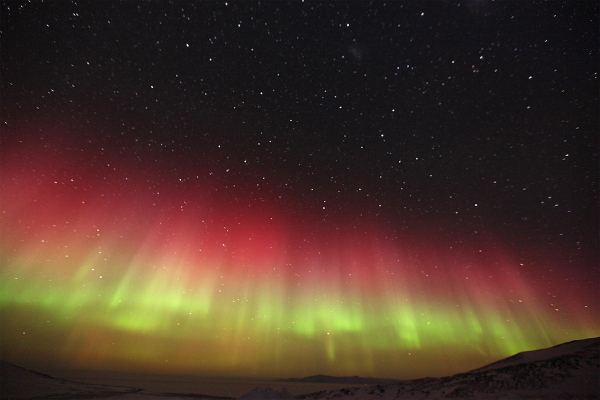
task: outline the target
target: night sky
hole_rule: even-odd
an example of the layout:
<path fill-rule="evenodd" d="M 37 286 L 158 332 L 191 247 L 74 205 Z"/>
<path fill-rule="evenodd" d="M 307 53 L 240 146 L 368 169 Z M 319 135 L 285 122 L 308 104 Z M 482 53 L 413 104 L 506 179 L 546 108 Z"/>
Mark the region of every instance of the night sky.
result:
<path fill-rule="evenodd" d="M 63 368 L 231 376 L 286 377 L 319 374 L 411 378 L 462 372 L 522 351 L 600 335 L 598 208 L 598 2 L 243 2 L 1 2 L 0 293 L 0 351 L 4 360 L 34 368 Z"/>

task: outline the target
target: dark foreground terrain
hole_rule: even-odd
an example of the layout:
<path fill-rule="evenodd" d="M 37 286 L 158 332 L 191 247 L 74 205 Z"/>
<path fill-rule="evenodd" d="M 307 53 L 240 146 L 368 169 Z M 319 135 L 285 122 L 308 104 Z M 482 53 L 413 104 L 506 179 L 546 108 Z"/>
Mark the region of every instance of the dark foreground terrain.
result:
<path fill-rule="evenodd" d="M 545 349 L 521 353 L 466 373 L 440 378 L 428 378 L 349 388 L 309 394 L 295 397 L 301 399 L 454 399 L 509 400 L 557 399 L 572 400 L 600 399 L 600 337 L 566 343 Z M 215 397 L 199 394 L 182 394 L 158 393 L 136 388 L 78 383 L 55 378 L 0 361 L 0 399 L 50 400 L 55 399 L 151 400 L 215 399 L 227 397 Z M 241 397 L 245 400 L 264 399 L 292 399 L 292 395 L 284 391 L 280 393 L 266 388 L 259 388 Z"/>

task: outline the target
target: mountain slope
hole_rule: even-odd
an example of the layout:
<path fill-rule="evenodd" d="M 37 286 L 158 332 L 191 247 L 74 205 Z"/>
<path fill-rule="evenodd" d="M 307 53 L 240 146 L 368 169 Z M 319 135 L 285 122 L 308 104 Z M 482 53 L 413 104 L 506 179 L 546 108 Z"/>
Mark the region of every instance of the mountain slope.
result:
<path fill-rule="evenodd" d="M 4 361 L 0 361 L 0 399 L 25 399 L 40 398 L 83 399 L 97 397 L 108 397 L 138 392 L 138 389 L 100 385 L 84 384 L 54 378 L 48 375 L 28 370 L 14 365 Z"/>
<path fill-rule="evenodd" d="M 48 375 L 28 370 L 0 360 L 0 399 L 19 400 L 80 400 L 84 399 L 91 400 L 221 400 L 231 399 L 226 397 L 217 397 L 198 394 L 164 393 L 158 393 L 140 389 L 128 387 L 81 383 L 54 378 Z"/>
<path fill-rule="evenodd" d="M 558 399 L 569 400 L 600 399 L 600 337 L 571 342 L 546 349 L 522 353 L 469 372 L 441 378 L 428 378 L 401 382 L 396 384 L 380 385 L 363 388 L 351 388 L 303 396 L 299 398 L 323 399 L 342 398 L 368 399 L 453 399 L 521 400 L 528 399 Z"/>
<path fill-rule="evenodd" d="M 590 339 L 577 340 L 560 344 L 549 348 L 524 352 L 519 353 L 513 356 L 507 358 L 470 371 L 472 373 L 477 372 L 481 372 L 492 369 L 496 369 L 526 362 L 531 362 L 540 361 L 563 356 L 580 352 L 581 350 L 586 348 L 593 349 L 594 342 L 597 344 L 600 338 L 588 338 Z"/>

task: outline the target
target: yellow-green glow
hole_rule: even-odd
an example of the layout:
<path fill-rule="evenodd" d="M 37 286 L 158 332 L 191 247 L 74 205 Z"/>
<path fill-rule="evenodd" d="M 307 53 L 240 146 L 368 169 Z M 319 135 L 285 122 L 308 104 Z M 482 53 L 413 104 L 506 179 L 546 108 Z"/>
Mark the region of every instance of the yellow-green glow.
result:
<path fill-rule="evenodd" d="M 570 336 L 557 333 L 548 311 L 527 292 L 518 293 L 524 300 L 511 302 L 497 296 L 503 288 L 489 284 L 487 295 L 477 298 L 480 288 L 461 293 L 449 287 L 447 293 L 424 293 L 421 286 L 410 287 L 403 284 L 407 274 L 387 275 L 385 281 L 371 279 L 351 281 L 349 276 L 345 286 L 338 278 L 330 282 L 321 271 L 318 280 L 306 273 L 308 279 L 290 278 L 264 269 L 252 272 L 257 278 L 238 270 L 238 279 L 231 265 L 208 261 L 203 264 L 193 264 L 183 259 L 167 259 L 162 262 L 120 260 L 117 264 L 130 267 L 108 268 L 104 258 L 90 255 L 64 264 L 50 267 L 38 258 L 37 262 L 49 269 L 34 270 L 32 257 L 12 262 L 4 255 L 5 265 L 0 274 L 0 301 L 5 311 L 3 332 L 9 340 L 14 340 L 18 330 L 27 339 L 34 334 L 40 341 L 49 335 L 62 344 L 56 356 L 68 364 L 93 365 L 99 368 L 141 368 L 151 370 L 196 370 L 205 373 L 263 374 L 279 370 L 287 374 L 327 372 L 371 374 L 409 377 L 419 373 L 407 367 L 411 360 L 429 360 L 442 347 L 448 355 L 463 353 L 469 354 L 459 369 L 465 369 L 524 350 L 549 346 Z M 455 372 L 455 366 L 430 366 L 436 374 Z M 595 327 L 576 331 L 579 336 L 592 335 Z M 378 361 L 384 354 L 389 354 L 384 364 Z M 30 313 L 37 315 L 38 321 L 32 321 Z M 314 369 L 323 364 L 325 371 Z M 572 329 L 565 323 L 564 332 Z M 40 325 L 40 317 L 48 322 Z M 179 361 L 169 365 L 168 359 Z"/>

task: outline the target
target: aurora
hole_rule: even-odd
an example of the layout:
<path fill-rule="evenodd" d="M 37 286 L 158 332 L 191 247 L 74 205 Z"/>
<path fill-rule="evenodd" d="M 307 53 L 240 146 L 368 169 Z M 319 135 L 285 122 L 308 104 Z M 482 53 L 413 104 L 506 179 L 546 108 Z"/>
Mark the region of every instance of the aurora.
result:
<path fill-rule="evenodd" d="M 8 2 L 1 3 L 0 120 L 0 354 L 4 362 L 51 375 L 50 370 L 220 377 L 294 378 L 319 375 L 407 379 L 463 373 L 521 352 L 600 335 L 598 200 L 598 6 L 590 2 L 254 2 Z"/>

